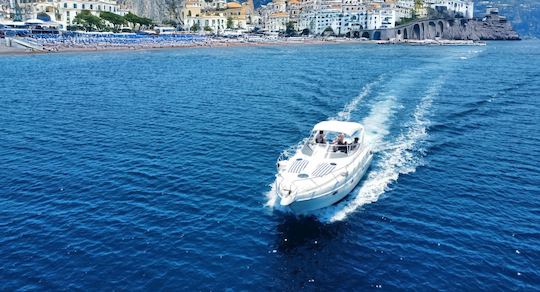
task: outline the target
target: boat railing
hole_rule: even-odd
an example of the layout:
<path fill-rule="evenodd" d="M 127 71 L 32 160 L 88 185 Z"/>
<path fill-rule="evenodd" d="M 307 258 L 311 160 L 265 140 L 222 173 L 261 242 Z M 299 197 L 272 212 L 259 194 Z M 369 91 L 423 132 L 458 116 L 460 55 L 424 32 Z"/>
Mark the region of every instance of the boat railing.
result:
<path fill-rule="evenodd" d="M 311 138 L 307 138 L 302 141 L 296 145 L 291 146 L 281 153 L 277 160 L 276 165 L 279 171 L 279 162 L 287 160 L 295 154 L 298 150 L 302 150 L 303 153 L 307 155 L 311 155 L 316 147 L 324 145 L 326 147 L 326 151 L 329 158 L 338 158 L 341 156 L 346 157 L 350 156 L 356 152 L 360 147 L 361 149 L 361 144 L 346 144 L 342 145 L 330 143 L 318 143 L 314 142 Z"/>
<path fill-rule="evenodd" d="M 326 150 L 327 154 L 331 155 L 334 154 L 338 155 L 340 154 L 344 154 L 348 156 L 352 155 L 355 151 L 361 147 L 361 143 L 352 144 L 348 144 L 326 143 L 317 143 L 313 141 L 308 142 L 310 143 L 306 143 L 312 150 L 314 145 L 315 146 L 319 146 L 321 145 L 326 146 Z M 332 158 L 334 157 L 329 157 Z"/>
<path fill-rule="evenodd" d="M 307 143 L 309 138 L 306 138 L 301 141 L 295 145 L 293 145 L 289 147 L 281 153 L 276 162 L 276 167 L 279 174 L 279 164 L 281 161 L 285 161 L 289 159 L 300 149 Z"/>

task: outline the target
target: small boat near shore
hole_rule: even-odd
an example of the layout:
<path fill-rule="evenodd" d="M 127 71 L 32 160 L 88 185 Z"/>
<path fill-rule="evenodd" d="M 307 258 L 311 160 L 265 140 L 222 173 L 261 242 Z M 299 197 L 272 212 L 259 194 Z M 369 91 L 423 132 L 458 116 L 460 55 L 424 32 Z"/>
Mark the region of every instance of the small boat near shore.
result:
<path fill-rule="evenodd" d="M 278 160 L 275 187 L 279 200 L 279 205 L 289 207 L 294 213 L 305 214 L 334 204 L 341 200 L 351 192 L 365 174 L 371 163 L 373 155 L 372 148 L 365 142 L 365 130 L 361 124 L 352 122 L 334 121 L 324 121 L 315 125 L 309 138 L 299 146 L 291 157 L 282 154 Z"/>

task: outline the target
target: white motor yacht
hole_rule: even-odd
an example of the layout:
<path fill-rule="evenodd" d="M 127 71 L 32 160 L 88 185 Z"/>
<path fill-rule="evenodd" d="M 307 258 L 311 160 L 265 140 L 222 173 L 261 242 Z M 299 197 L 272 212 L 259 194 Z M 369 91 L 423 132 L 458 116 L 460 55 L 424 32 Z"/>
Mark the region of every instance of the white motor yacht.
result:
<path fill-rule="evenodd" d="M 282 206 L 288 206 L 294 213 L 302 214 L 332 205 L 347 196 L 359 182 L 369 167 L 373 156 L 371 147 L 365 141 L 365 130 L 361 124 L 352 122 L 334 121 L 324 121 L 315 125 L 310 136 L 303 144 L 299 145 L 292 157 L 287 157 L 284 153 L 278 160 L 275 187 Z"/>

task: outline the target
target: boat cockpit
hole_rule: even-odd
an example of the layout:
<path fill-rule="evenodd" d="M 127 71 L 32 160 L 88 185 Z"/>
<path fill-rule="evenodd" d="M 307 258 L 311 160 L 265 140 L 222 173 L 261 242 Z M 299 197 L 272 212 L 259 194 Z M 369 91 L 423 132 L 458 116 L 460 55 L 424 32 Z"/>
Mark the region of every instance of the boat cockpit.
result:
<path fill-rule="evenodd" d="M 344 158 L 355 154 L 361 147 L 363 143 L 364 137 L 362 129 L 359 129 L 350 134 L 334 131 L 314 130 L 301 149 L 302 154 L 311 157 L 326 159 Z"/>

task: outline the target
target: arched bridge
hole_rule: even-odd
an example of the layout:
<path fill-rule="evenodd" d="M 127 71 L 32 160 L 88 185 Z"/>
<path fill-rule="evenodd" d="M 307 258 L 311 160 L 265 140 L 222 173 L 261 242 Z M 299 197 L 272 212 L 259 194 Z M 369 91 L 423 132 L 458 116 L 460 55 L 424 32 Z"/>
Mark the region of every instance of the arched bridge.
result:
<path fill-rule="evenodd" d="M 366 38 L 372 40 L 387 40 L 394 39 L 399 41 L 408 40 L 419 40 L 441 38 L 446 39 L 450 39 L 453 34 L 448 31 L 452 30 L 456 26 L 465 26 L 466 22 L 455 19 L 433 19 L 427 20 L 419 20 L 402 25 L 396 26 L 395 28 L 389 29 L 363 30 L 353 31 L 349 33 L 349 37 L 362 38 Z"/>

